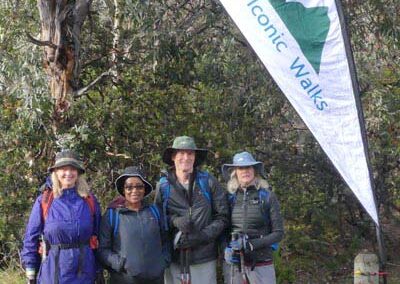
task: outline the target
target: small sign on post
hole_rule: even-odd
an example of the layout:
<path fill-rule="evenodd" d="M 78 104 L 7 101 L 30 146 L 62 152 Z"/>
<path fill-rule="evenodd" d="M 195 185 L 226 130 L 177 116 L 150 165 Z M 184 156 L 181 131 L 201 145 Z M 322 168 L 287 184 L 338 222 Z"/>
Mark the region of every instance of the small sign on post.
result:
<path fill-rule="evenodd" d="M 356 256 L 354 262 L 354 284 L 379 284 L 379 263 L 377 255 L 366 251 L 363 251 Z"/>

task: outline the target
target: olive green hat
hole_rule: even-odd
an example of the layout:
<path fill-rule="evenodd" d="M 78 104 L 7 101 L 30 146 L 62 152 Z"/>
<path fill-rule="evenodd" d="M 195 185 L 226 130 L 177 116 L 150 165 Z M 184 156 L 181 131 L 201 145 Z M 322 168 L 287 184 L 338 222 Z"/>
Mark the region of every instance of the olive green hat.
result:
<path fill-rule="evenodd" d="M 174 163 L 172 160 L 172 155 L 175 151 L 180 150 L 191 150 L 195 151 L 196 155 L 195 159 L 194 166 L 195 167 L 201 164 L 206 158 L 208 150 L 206 149 L 197 148 L 197 147 L 193 138 L 188 136 L 179 136 L 174 139 L 173 144 L 171 147 L 166 148 L 163 154 L 162 158 L 165 163 L 173 167 Z"/>
<path fill-rule="evenodd" d="M 61 150 L 63 151 L 57 153 L 55 158 L 55 162 L 54 165 L 49 168 L 48 171 L 51 172 L 57 168 L 59 168 L 65 166 L 71 166 L 77 169 L 80 174 L 83 174 L 85 171 L 83 164 L 79 157 L 77 153 L 71 150 Z"/>

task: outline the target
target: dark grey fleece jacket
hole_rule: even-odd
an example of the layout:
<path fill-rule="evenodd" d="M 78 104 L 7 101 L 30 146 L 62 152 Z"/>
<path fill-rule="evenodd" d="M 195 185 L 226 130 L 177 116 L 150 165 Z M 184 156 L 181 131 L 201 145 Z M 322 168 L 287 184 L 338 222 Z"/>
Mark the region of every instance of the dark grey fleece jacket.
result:
<path fill-rule="evenodd" d="M 144 204 L 141 210 L 137 212 L 130 210 L 124 206 L 124 201 L 120 198 L 110 204 L 102 219 L 100 228 L 98 256 L 101 263 L 109 269 L 111 278 L 111 283 L 134 283 L 132 277 L 139 277 L 143 279 L 155 279 L 161 277 L 167 264 L 163 250 L 164 241 L 162 225 L 152 212 L 148 204 Z M 118 214 L 118 226 L 115 232 L 115 215 Z M 162 210 L 158 211 L 162 214 Z"/>

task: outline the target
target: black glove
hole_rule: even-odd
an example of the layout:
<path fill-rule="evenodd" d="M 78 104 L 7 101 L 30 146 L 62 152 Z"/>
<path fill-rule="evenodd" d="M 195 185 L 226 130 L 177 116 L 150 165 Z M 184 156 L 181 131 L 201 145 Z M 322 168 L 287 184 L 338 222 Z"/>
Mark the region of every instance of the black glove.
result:
<path fill-rule="evenodd" d="M 208 240 L 208 236 L 204 233 L 200 231 L 196 231 L 188 234 L 183 234 L 178 243 L 177 246 L 178 249 L 185 249 L 195 247 L 207 242 Z"/>
<path fill-rule="evenodd" d="M 101 272 L 97 272 L 96 275 L 95 284 L 105 284 L 105 281 L 102 270 Z"/>
<path fill-rule="evenodd" d="M 178 230 L 185 234 L 190 232 L 192 228 L 192 222 L 191 222 L 189 217 L 187 216 L 181 216 L 183 217 L 178 217 L 173 220 L 173 223 L 176 228 L 178 228 Z"/>
<path fill-rule="evenodd" d="M 266 243 L 266 239 L 264 238 L 253 238 L 255 239 L 248 240 L 249 245 L 253 248 L 250 250 L 254 250 L 266 247 L 267 246 Z"/>

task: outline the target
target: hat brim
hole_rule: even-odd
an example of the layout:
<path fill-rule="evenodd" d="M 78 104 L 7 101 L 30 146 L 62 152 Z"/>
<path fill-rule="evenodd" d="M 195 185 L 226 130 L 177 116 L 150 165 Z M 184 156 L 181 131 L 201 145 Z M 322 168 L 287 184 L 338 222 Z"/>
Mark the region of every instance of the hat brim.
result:
<path fill-rule="evenodd" d="M 120 195 L 124 196 L 124 184 L 126 180 L 127 179 L 131 177 L 136 177 L 140 178 L 145 185 L 145 193 L 144 197 L 148 195 L 152 192 L 153 188 L 151 184 L 142 176 L 139 174 L 122 174 L 116 179 L 115 184 L 116 187 L 118 192 L 120 193 Z"/>
<path fill-rule="evenodd" d="M 56 163 L 51 167 L 48 168 L 48 170 L 50 173 L 54 171 L 55 169 L 66 166 L 71 166 L 77 169 L 80 174 L 81 174 L 85 173 L 85 169 L 77 162 L 73 161 L 62 161 L 58 163 Z"/>
<path fill-rule="evenodd" d="M 197 149 L 189 149 L 177 148 L 167 147 L 163 154 L 162 161 L 171 166 L 174 166 L 174 162 L 172 159 L 172 155 L 174 151 L 185 150 L 191 150 L 195 151 L 196 155 L 194 165 L 194 167 L 196 167 L 203 163 L 206 159 L 208 151 L 207 149 L 195 148 Z"/>
<path fill-rule="evenodd" d="M 236 164 L 224 164 L 222 167 L 222 173 L 225 180 L 228 181 L 233 170 L 238 167 L 247 167 L 252 166 L 259 175 L 265 178 L 266 176 L 264 166 L 265 165 L 261 162 L 248 162 L 250 163 Z"/>

